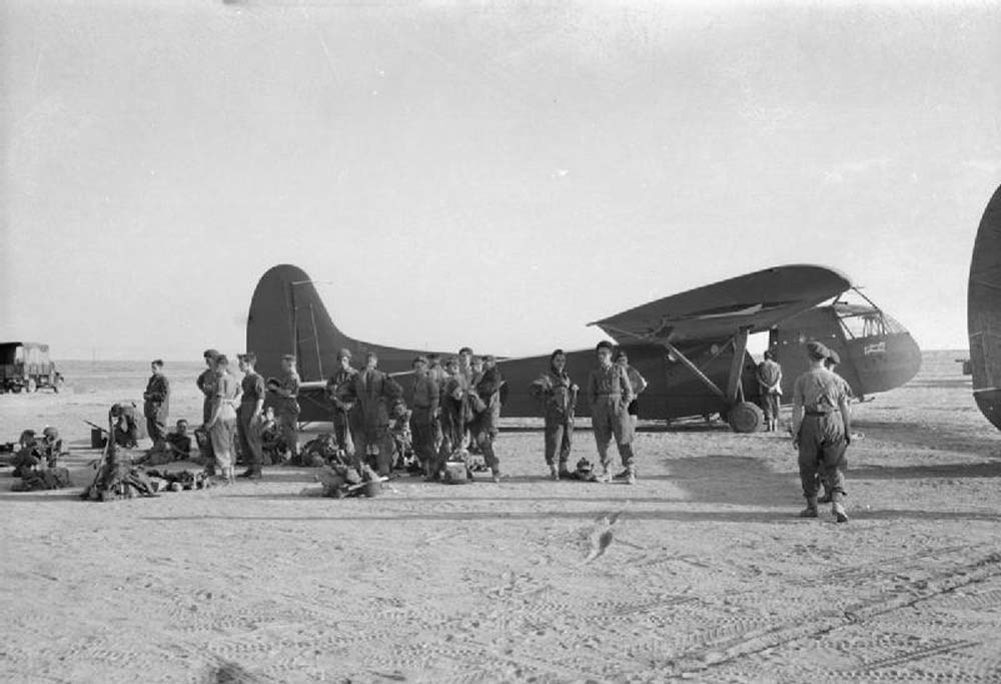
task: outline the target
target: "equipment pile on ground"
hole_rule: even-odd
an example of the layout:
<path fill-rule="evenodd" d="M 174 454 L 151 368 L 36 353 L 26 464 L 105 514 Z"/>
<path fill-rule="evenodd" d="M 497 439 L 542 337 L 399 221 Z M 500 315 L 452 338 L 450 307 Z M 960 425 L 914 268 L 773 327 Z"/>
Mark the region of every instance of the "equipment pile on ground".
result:
<path fill-rule="evenodd" d="M 333 498 L 355 497 L 360 496 L 373 497 L 378 495 L 382 489 L 382 482 L 387 479 L 379 476 L 376 472 L 366 465 L 362 465 L 360 469 L 349 465 L 336 463 L 319 469 L 315 479 L 322 484 L 322 496 Z"/>

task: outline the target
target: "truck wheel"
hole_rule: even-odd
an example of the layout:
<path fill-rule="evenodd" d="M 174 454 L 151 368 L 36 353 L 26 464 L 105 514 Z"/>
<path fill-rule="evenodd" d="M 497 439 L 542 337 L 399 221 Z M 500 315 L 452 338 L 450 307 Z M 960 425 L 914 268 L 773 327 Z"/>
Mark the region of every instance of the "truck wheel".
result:
<path fill-rule="evenodd" d="M 729 409 L 727 413 L 727 420 L 734 432 L 741 433 L 745 433 L 756 432 L 760 430 L 764 422 L 764 417 L 762 409 L 755 404 L 748 402 L 740 402 Z"/>
<path fill-rule="evenodd" d="M 37 391 L 37 385 L 36 380 L 32 378 L 28 380 L 27 387 L 27 393 L 33 393 Z"/>

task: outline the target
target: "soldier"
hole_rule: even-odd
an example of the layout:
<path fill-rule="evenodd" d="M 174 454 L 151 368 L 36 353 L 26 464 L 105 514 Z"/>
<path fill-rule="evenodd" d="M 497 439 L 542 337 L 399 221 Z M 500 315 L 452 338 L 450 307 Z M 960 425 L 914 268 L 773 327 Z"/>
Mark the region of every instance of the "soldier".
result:
<path fill-rule="evenodd" d="M 238 356 L 240 370 L 245 374 L 241 382 L 242 398 L 238 412 L 238 435 L 241 447 L 247 462 L 247 469 L 239 478 L 262 479 L 263 451 L 260 428 L 266 391 L 264 378 L 255 371 L 256 356 L 252 351 Z"/>
<path fill-rule="evenodd" d="M 629 365 L 627 355 L 624 349 L 619 349 L 615 357 L 616 363 L 623 367 L 625 370 L 634 394 L 634 398 L 630 401 L 627 408 L 627 412 L 630 417 L 634 431 L 638 420 L 638 397 L 647 388 L 648 384 L 644 377 L 633 367 Z M 626 479 L 626 473 L 623 472 L 616 476 L 616 479 Z"/>
<path fill-rule="evenodd" d="M 366 369 L 355 375 L 353 381 L 347 385 L 341 396 L 343 401 L 357 402 L 358 420 L 360 425 L 356 438 L 356 463 L 367 457 L 374 457 L 379 475 L 387 477 L 391 473 L 394 445 L 389 432 L 390 415 L 389 410 L 392 401 L 400 400 L 403 394 L 402 387 L 385 373 L 377 369 L 378 357 L 376 353 L 370 351 L 366 356 Z"/>
<path fill-rule="evenodd" d="M 461 372 L 459 359 L 453 357 L 448 360 L 445 367 L 448 375 L 440 400 L 443 438 L 439 454 L 439 472 L 445 460 L 454 452 L 465 447 L 464 440 L 465 427 L 472 418 L 472 410 L 470 402 L 470 396 L 471 388 L 465 375 Z"/>
<path fill-rule="evenodd" d="M 45 459 L 47 467 L 51 469 L 56 467 L 58 459 L 63 453 L 63 441 L 60 437 L 58 431 L 55 427 L 47 426 L 43 429 L 43 435 L 39 446 L 41 454 Z"/>
<path fill-rule="evenodd" d="M 825 367 L 834 374 L 842 384 L 846 395 L 850 401 L 854 396 L 850 386 L 841 375 L 836 372 L 836 368 L 840 363 L 840 358 L 836 351 L 829 349 L 829 354 L 824 363 Z M 833 501 L 831 484 L 827 478 L 821 479 L 822 493 L 818 499 L 818 503 L 832 503 Z M 847 457 L 845 454 L 838 462 L 838 468 L 844 473 L 847 469 Z M 843 496 L 847 496 L 847 492 L 843 492 Z"/>
<path fill-rule="evenodd" d="M 349 349 L 344 348 L 338 351 L 337 358 L 340 368 L 327 382 L 326 389 L 326 394 L 334 406 L 333 417 L 334 434 L 338 449 L 342 451 L 345 456 L 351 457 L 356 452 L 352 432 L 357 429 L 353 403 L 344 401 L 341 397 L 343 389 L 347 387 L 354 379 L 358 371 L 351 366 L 352 355 Z"/>
<path fill-rule="evenodd" d="M 237 420 L 236 407 L 239 403 L 241 391 L 234 377 L 228 371 L 228 358 L 220 353 L 215 359 L 216 380 L 214 384 L 216 390 L 211 402 L 210 419 L 203 425 L 208 431 L 215 457 L 217 471 L 226 483 L 234 483 L 234 467 L 235 457 L 233 448 L 237 429 Z"/>
<path fill-rule="evenodd" d="M 449 375 L 441 364 L 440 357 L 437 353 L 431 353 L 427 355 L 428 365 L 428 375 L 439 384 L 439 389 L 443 388 Z"/>
<path fill-rule="evenodd" d="M 775 353 L 771 350 L 766 350 L 763 355 L 765 359 L 757 366 L 756 377 L 758 382 L 761 405 L 766 423 L 766 431 L 777 431 L 780 398 L 782 393 L 781 385 L 782 379 L 782 373 L 781 366 L 775 361 Z"/>
<path fill-rule="evenodd" d="M 567 466 L 571 452 L 574 421 L 574 413 L 579 389 L 566 372 L 566 356 L 562 349 L 557 349 L 552 354 L 550 360 L 550 369 L 531 385 L 530 392 L 542 401 L 545 424 L 545 460 L 550 470 L 552 480 L 571 479 L 572 475 Z M 559 455 L 557 468 L 557 450 Z"/>
<path fill-rule="evenodd" d="M 287 354 L 282 357 L 282 376 L 277 379 L 270 379 L 267 384 L 269 389 L 277 398 L 275 405 L 276 423 L 281 439 L 288 450 L 288 459 L 295 464 L 300 464 L 300 457 L 298 439 L 298 416 L 300 412 L 300 407 L 297 399 L 299 391 L 300 380 L 296 367 L 296 356 L 291 354 Z"/>
<path fill-rule="evenodd" d="M 175 432 L 167 434 L 166 439 L 173 460 L 189 460 L 191 453 L 191 438 L 188 434 L 188 421 L 184 419 L 179 419 L 176 423 L 175 428 Z"/>
<path fill-rule="evenodd" d="M 810 361 L 810 369 L 798 377 L 794 386 L 792 425 L 793 443 L 799 452 L 799 465 L 802 488 L 808 506 L 801 512 L 800 517 L 817 517 L 818 476 L 829 483 L 832 502 L 832 511 L 838 523 L 849 521 L 842 502 L 844 478 L 843 463 L 846 448 L 850 443 L 850 414 L 843 382 L 823 366 L 830 351 L 822 344 L 812 340 L 806 346 Z"/>
<path fill-rule="evenodd" d="M 214 349 L 206 349 L 203 355 L 207 368 L 196 378 L 196 385 L 203 394 L 203 425 L 208 422 L 210 417 L 211 401 L 215 394 L 216 375 L 214 371 L 214 360 L 220 353 Z M 206 463 L 206 470 L 210 476 L 214 474 L 215 460 L 210 439 L 198 443 Z M 196 437 L 198 432 L 196 429 Z"/>
<path fill-rule="evenodd" d="M 627 484 L 636 484 L 636 474 L 632 447 L 633 425 L 626 408 L 634 396 L 631 384 L 623 367 L 612 363 L 612 344 L 604 340 L 595 347 L 600 366 L 590 372 L 587 387 L 587 397 L 591 410 L 592 424 L 599 456 L 603 471 L 597 480 L 604 483 L 611 482 L 610 463 L 608 448 L 613 436 L 625 470 Z"/>
<path fill-rule="evenodd" d="M 469 398 L 469 403 L 471 414 L 464 428 L 462 445 L 472 453 L 477 454 L 481 453 L 480 445 L 476 430 L 481 415 L 487 408 L 487 403 L 477 391 L 477 385 L 484 376 L 484 359 L 478 356 L 473 356 L 470 360 L 469 364 L 468 381 L 470 389 Z M 460 359 L 460 373 L 462 373 L 461 357 Z"/>
<path fill-rule="evenodd" d="M 448 374 L 441 364 L 439 355 L 435 353 L 431 353 L 427 355 L 429 365 L 428 374 L 437 383 L 439 394 L 439 401 L 443 394 L 445 385 L 448 379 Z M 440 400 L 439 403 L 439 408 L 434 417 L 435 445 L 435 453 L 438 453 L 443 441 L 443 434 L 441 420 Z"/>
<path fill-rule="evenodd" d="M 462 347 L 458 353 L 459 370 L 465 377 L 467 381 L 471 381 L 474 372 L 472 368 L 473 350 L 469 347 Z"/>
<path fill-rule="evenodd" d="M 156 448 L 161 444 L 166 435 L 166 428 L 169 411 L 169 400 L 170 392 L 169 381 L 163 373 L 163 362 L 160 358 L 151 362 L 151 368 L 152 374 L 148 381 L 144 396 L 144 411 L 148 434 Z"/>
<path fill-rule="evenodd" d="M 412 411 L 410 420 L 413 448 L 423 470 L 426 479 L 431 480 L 435 476 L 436 431 L 435 427 L 439 408 L 439 386 L 437 380 L 430 375 L 428 360 L 425 356 L 419 356 L 413 360 L 414 377 Z"/>
<path fill-rule="evenodd" d="M 471 421 L 471 432 L 484 457 L 484 461 L 491 470 L 493 482 L 499 483 L 501 478 L 499 461 L 494 450 L 494 442 L 498 434 L 501 403 L 500 391 L 504 381 L 497 366 L 495 356 L 488 355 L 483 358 L 481 363 L 482 369 L 474 387 L 475 394 L 486 407 Z"/>

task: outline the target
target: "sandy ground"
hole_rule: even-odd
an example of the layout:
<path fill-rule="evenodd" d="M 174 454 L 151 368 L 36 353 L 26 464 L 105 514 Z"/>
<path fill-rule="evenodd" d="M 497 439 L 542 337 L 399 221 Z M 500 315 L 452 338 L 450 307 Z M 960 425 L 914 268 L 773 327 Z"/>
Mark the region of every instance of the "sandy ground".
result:
<path fill-rule="evenodd" d="M 911 384 L 854 409 L 862 438 L 850 449 L 849 524 L 835 525 L 826 510 L 819 521 L 797 519 L 802 503 L 791 444 L 774 434 L 736 435 L 719 428 L 641 433 L 637 442 L 642 479 L 635 487 L 546 481 L 540 432 L 505 432 L 498 442 L 507 481 L 448 487 L 403 478 L 376 499 L 337 500 L 303 497 L 313 475 L 306 469 L 270 468 L 262 482 L 106 504 L 80 502 L 73 491 L 14 494 L 0 475 L 0 577 L 0 679 L 25 682 L 248 681 L 661 681 L 682 677 L 702 681 L 1001 681 L 1001 500 L 1001 437 L 977 412 L 953 352 L 927 354 L 924 370 Z M 81 486 L 87 476 L 86 425 L 75 426 L 81 413 L 96 419 L 111 401 L 142 390 L 122 386 L 60 395 L 0 396 L 0 438 L 13 439 L 22 427 L 61 424 L 76 446 L 71 463 Z M 196 415 L 197 394 L 188 386 L 175 393 L 177 411 Z M 582 429 L 576 439 L 577 454 L 594 455 L 592 434 Z"/>

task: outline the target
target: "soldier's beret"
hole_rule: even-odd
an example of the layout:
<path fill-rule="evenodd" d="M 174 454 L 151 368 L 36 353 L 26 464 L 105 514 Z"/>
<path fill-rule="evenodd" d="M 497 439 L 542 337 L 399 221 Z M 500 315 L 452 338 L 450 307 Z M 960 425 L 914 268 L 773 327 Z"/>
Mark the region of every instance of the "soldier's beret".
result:
<path fill-rule="evenodd" d="M 840 358 L 836 351 L 833 350 L 829 350 L 828 359 L 834 364 L 841 364 Z"/>
<path fill-rule="evenodd" d="M 829 357 L 830 352 L 826 346 L 817 341 L 811 341 L 806 344 L 807 352 L 812 359 L 817 360 L 823 360 Z"/>
<path fill-rule="evenodd" d="M 342 360 L 340 359 L 346 358 L 350 360 L 352 358 L 352 354 L 350 350 L 346 348 L 343 348 L 338 351 L 337 356 L 337 360 Z"/>
<path fill-rule="evenodd" d="M 296 356 L 293 354 L 286 354 L 282 356 L 282 361 L 289 361 L 294 363 L 296 360 Z"/>
<path fill-rule="evenodd" d="M 611 352 L 613 349 L 613 345 L 606 340 L 603 340 L 596 345 L 596 351 L 601 351 L 602 349 L 606 349 Z"/>
<path fill-rule="evenodd" d="M 468 354 L 472 355 L 473 351 L 471 348 L 467 347 L 463 347 L 457 352 L 461 355 L 464 354 Z"/>
<path fill-rule="evenodd" d="M 418 355 L 420 356 L 415 357 L 412 363 L 415 364 L 420 363 L 427 364 L 428 362 L 428 358 L 422 355 Z"/>
<path fill-rule="evenodd" d="M 208 359 L 214 359 L 221 353 L 217 350 L 209 348 L 203 352 L 203 358 Z"/>

